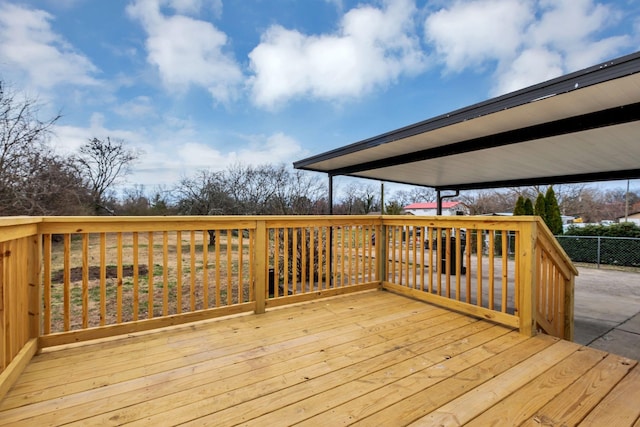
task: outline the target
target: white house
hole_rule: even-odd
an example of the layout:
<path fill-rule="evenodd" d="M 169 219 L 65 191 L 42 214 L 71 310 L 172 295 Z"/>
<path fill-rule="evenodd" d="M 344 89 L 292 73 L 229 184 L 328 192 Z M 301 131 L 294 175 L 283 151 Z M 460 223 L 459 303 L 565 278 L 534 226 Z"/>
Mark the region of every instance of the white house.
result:
<path fill-rule="evenodd" d="M 640 212 L 633 212 L 635 213 L 631 213 L 626 217 L 621 217 L 616 220 L 620 223 L 627 222 L 635 223 L 636 225 L 640 226 Z"/>
<path fill-rule="evenodd" d="M 415 203 L 405 206 L 404 210 L 409 213 L 418 216 L 433 216 L 437 215 L 437 202 L 426 202 L 424 203 Z M 453 201 L 442 203 L 442 216 L 467 215 L 469 214 L 469 208 L 461 202 Z"/>

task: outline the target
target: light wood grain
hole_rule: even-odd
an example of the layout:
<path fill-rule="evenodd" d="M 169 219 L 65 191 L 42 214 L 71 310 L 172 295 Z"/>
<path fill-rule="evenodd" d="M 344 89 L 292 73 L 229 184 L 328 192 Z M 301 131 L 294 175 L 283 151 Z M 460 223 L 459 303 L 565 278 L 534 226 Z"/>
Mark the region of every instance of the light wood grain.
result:
<path fill-rule="evenodd" d="M 518 425 L 530 418 L 543 406 L 554 399 L 559 394 L 583 375 L 596 364 L 606 357 L 606 353 L 593 350 L 579 350 L 541 374 L 531 381 L 467 423 L 468 426 L 482 427 L 487 426 L 495 426 Z"/>
<path fill-rule="evenodd" d="M 594 426 L 598 425 L 607 426 L 632 426 L 640 417 L 640 383 L 640 368 L 637 364 L 614 388 L 585 418 L 579 425 L 582 426 Z"/>
<path fill-rule="evenodd" d="M 567 425 L 577 425 L 613 388 L 638 362 L 615 355 L 609 355 L 593 367 L 570 386 L 544 406 L 537 411 L 521 425 L 529 427 L 540 427 L 541 425 L 558 426 L 563 423 Z"/>
<path fill-rule="evenodd" d="M 350 415 L 359 411 L 349 404 L 402 382 L 442 364 L 435 360 L 429 367 L 412 363 L 443 346 L 457 349 L 444 363 L 457 373 L 429 387 L 454 386 L 440 406 L 464 403 L 466 421 L 498 412 L 507 419 L 532 420 L 531 410 L 517 413 L 493 409 L 495 401 L 473 410 L 465 391 L 455 387 L 457 375 L 477 367 L 465 359 L 467 353 L 487 358 L 476 365 L 495 362 L 513 350 L 504 350 L 494 357 L 479 349 L 503 339 L 498 337 L 474 348 L 471 343 L 490 332 L 517 327 L 528 337 L 539 327 L 554 336 L 573 336 L 572 310 L 575 269 L 543 223 L 535 218 L 336 216 L 292 217 L 85 217 L 0 218 L 0 365 L 4 371 L 18 355 L 53 346 L 28 364 L 21 355 L 17 369 L 11 369 L 11 381 L 0 380 L 0 388 L 7 391 L 24 368 L 11 393 L 0 405 L 18 421 L 57 423 L 62 412 L 69 422 L 81 422 L 96 410 L 94 422 L 118 423 L 135 415 L 133 407 L 160 416 L 177 415 L 195 423 L 214 420 L 270 422 L 281 416 L 301 422 L 344 406 Z M 545 374 L 533 367 L 527 375 L 509 379 L 509 362 L 494 371 L 504 381 L 485 379 L 474 386 L 483 391 L 486 382 L 500 387 L 503 395 L 518 385 L 536 394 L 542 385 L 570 399 L 555 381 L 569 381 L 566 376 Z M 342 296 L 340 301 L 364 301 L 349 313 L 344 307 L 334 312 L 320 304 L 306 310 L 284 306 L 336 295 L 383 287 L 391 291 L 439 305 L 440 309 L 390 293 L 374 292 L 376 303 L 360 295 Z M 619 405 L 617 395 L 636 393 L 630 373 L 619 370 L 620 382 L 600 389 L 601 397 L 583 417 L 602 419 Z M 268 269 L 284 267 L 284 295 L 267 295 Z M 415 390 L 413 395 L 365 413 L 365 419 L 391 414 L 425 390 Z M 375 375 L 409 367 L 416 371 L 390 382 Z M 573 366 L 574 355 L 550 363 L 547 371 L 565 373 L 563 366 Z M 546 355 L 540 345 L 559 347 L 545 338 L 525 339 L 513 349 L 527 343 Z M 438 407 L 431 407 L 432 415 L 406 407 L 410 423 L 426 415 L 438 418 Z M 505 257 L 507 234 L 515 234 L 515 262 Z M 597 376 L 598 362 L 567 389 Z M 235 383 L 215 380 L 221 372 L 247 383 L 236 391 Z M 325 361 L 313 346 L 343 350 Z M 393 326 L 397 315 L 416 322 L 385 328 L 383 318 Z M 234 318 L 249 311 L 265 314 L 263 319 Z M 617 422 L 633 418 L 633 410 L 618 411 Z M 206 333 L 201 324 L 225 325 L 223 330 Z M 305 416 L 291 415 L 297 402 L 304 402 Z M 542 396 L 534 399 L 540 410 L 553 408 Z M 217 237 L 214 249 L 207 246 L 209 231 Z M 51 244 L 52 233 L 64 236 L 62 244 Z M 115 265 L 116 279 L 107 278 L 107 266 Z M 92 339 L 93 350 L 73 343 Z M 544 356 L 530 355 L 516 363 L 528 363 Z M 216 316 L 235 317 L 218 323 L 206 320 Z M 284 360 L 288 351 L 298 355 L 296 363 Z M 498 232 L 503 236 L 501 255 L 496 249 Z M 149 272 L 145 278 L 137 271 L 146 262 Z M 463 241 L 467 249 L 464 256 L 457 255 Z M 423 239 L 440 243 L 424 248 Z M 353 343 L 366 344 L 369 355 Z M 469 271 L 462 275 L 463 258 Z M 317 376 L 305 378 L 308 368 Z M 52 283 L 52 277 L 60 275 L 60 283 Z M 289 317 L 300 322 L 293 329 Z M 191 327 L 176 326 L 195 321 Z M 281 405 L 271 398 L 283 397 Z M 94 411 L 89 402 L 99 402 Z M 167 327 L 161 332 L 144 332 Z"/>
<path fill-rule="evenodd" d="M 544 335 L 527 337 L 512 329 L 389 292 L 373 290 L 268 310 L 263 314 L 237 316 L 115 338 L 51 348 L 34 357 L 0 405 L 0 425 L 178 425 L 370 425 L 454 425 L 465 423 L 476 425 L 540 425 L 540 421 L 553 421 L 557 426 L 583 421 L 601 425 L 633 425 L 638 416 L 636 407 L 629 408 L 628 399 L 637 399 L 640 387 L 635 362 Z"/>

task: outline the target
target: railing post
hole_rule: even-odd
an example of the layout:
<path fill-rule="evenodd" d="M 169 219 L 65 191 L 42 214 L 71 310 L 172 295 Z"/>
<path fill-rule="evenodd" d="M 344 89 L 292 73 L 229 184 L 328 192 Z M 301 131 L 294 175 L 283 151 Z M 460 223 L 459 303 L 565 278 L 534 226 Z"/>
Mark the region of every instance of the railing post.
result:
<path fill-rule="evenodd" d="M 267 269 L 269 252 L 267 244 L 268 242 L 267 235 L 266 222 L 261 220 L 256 223 L 255 256 L 255 276 L 254 283 L 256 303 L 255 314 L 261 314 L 265 312 L 267 281 Z"/>
<path fill-rule="evenodd" d="M 386 281 L 387 259 L 387 228 L 384 222 L 383 216 L 382 218 L 381 216 L 380 225 L 378 228 L 378 232 L 375 240 L 376 244 L 377 274 L 378 281 L 380 282 L 380 287 L 382 287 L 384 281 Z"/>
<path fill-rule="evenodd" d="M 566 340 L 573 341 L 574 335 L 574 294 L 575 276 L 571 275 L 570 279 L 565 281 L 564 292 L 564 334 L 563 338 Z"/>
<path fill-rule="evenodd" d="M 537 276 L 536 255 L 537 221 L 523 222 L 519 228 L 520 238 L 520 253 L 516 255 L 519 263 L 519 272 L 517 286 L 519 286 L 519 295 L 520 299 L 519 303 L 520 333 L 526 336 L 532 336 L 536 334 L 536 296 Z"/>
<path fill-rule="evenodd" d="M 31 242 L 28 255 L 27 263 L 29 294 L 28 293 L 29 306 L 29 338 L 36 338 L 40 336 L 40 327 L 41 321 L 40 317 L 41 297 L 41 271 L 42 249 L 42 234 L 38 233 L 30 238 Z"/>
<path fill-rule="evenodd" d="M 7 299 L 8 283 L 6 283 L 5 276 L 6 267 L 8 264 L 8 257 L 5 253 L 5 245 L 6 243 L 0 240 L 0 346 L 0 373 L 4 370 L 11 360 L 7 351 L 6 351 L 8 342 L 7 317 L 8 303 Z"/>

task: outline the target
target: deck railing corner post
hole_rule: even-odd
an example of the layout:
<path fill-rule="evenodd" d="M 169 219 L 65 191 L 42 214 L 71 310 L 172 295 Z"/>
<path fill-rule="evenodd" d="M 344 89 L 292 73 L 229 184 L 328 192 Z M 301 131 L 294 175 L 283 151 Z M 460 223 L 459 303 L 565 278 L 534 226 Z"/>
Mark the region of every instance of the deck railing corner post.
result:
<path fill-rule="evenodd" d="M 521 251 L 518 255 L 519 269 L 518 285 L 520 289 L 519 313 L 520 333 L 526 336 L 532 336 L 536 334 L 537 327 L 536 310 L 536 290 L 538 278 L 537 275 L 536 256 L 537 246 L 537 220 L 522 222 L 520 227 Z"/>
<path fill-rule="evenodd" d="M 564 292 L 564 325 L 563 338 L 566 340 L 573 341 L 574 337 L 574 304 L 575 290 L 574 292 L 575 284 L 575 276 L 571 275 L 569 279 L 565 281 Z"/>
<path fill-rule="evenodd" d="M 41 286 L 42 274 L 42 252 L 43 238 L 41 233 L 32 236 L 28 256 L 27 265 L 29 277 L 29 294 L 28 298 L 29 302 L 29 334 L 30 338 L 37 338 L 40 336 L 41 320 L 40 314 L 41 310 L 42 292 Z"/>
<path fill-rule="evenodd" d="M 254 283 L 256 304 L 255 313 L 260 314 L 264 313 L 266 309 L 267 270 L 269 253 L 268 248 L 267 229 L 265 220 L 258 220 L 256 224 L 255 257 L 255 278 Z"/>
<path fill-rule="evenodd" d="M 384 222 L 384 218 L 381 217 L 380 225 L 377 227 L 378 231 L 377 235 L 375 236 L 376 252 L 376 258 L 377 278 L 380 284 L 381 288 L 386 279 L 387 241 L 387 228 Z"/>

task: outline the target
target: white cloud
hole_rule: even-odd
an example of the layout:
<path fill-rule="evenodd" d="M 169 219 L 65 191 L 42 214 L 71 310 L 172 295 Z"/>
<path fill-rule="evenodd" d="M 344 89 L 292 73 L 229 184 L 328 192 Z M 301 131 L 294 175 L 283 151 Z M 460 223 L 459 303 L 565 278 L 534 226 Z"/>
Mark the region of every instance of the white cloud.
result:
<path fill-rule="evenodd" d="M 84 144 L 92 138 L 96 138 L 103 139 L 109 137 L 113 139 L 121 139 L 130 147 L 135 149 L 139 147 L 143 140 L 141 136 L 132 131 L 116 129 L 110 129 L 105 126 L 105 117 L 100 113 L 92 113 L 88 127 L 81 127 L 69 125 L 56 125 L 52 128 L 54 135 L 51 141 L 53 147 L 59 154 L 68 155 L 74 153 Z"/>
<path fill-rule="evenodd" d="M 610 59 L 617 50 L 631 42 L 629 36 L 611 36 L 599 39 L 596 37 L 603 29 L 613 26 L 617 21 L 617 15 L 611 7 L 595 3 L 591 0 L 541 0 L 540 5 L 543 11 L 542 18 L 532 24 L 527 34 L 527 44 L 536 47 L 545 47 L 550 50 L 561 53 L 564 59 L 564 70 L 568 72 L 592 65 L 604 59 Z"/>
<path fill-rule="evenodd" d="M 226 53 L 224 49 L 228 44 L 227 36 L 210 23 L 180 14 L 166 17 L 159 8 L 166 3 L 180 13 L 196 13 L 201 7 L 201 1 L 191 0 L 137 0 L 126 8 L 130 16 L 140 21 L 148 35 L 146 42 L 147 54 L 147 61 L 158 69 L 163 84 L 172 91 L 184 91 L 192 85 L 206 88 L 216 101 L 225 103 L 230 101 L 236 97 L 238 88 L 243 79 L 242 71 L 231 54 Z"/>
<path fill-rule="evenodd" d="M 601 40 L 590 42 L 588 49 L 577 49 L 567 54 L 565 61 L 565 70 L 569 72 L 592 66 L 604 60 L 612 59 L 616 56 L 615 52 L 617 52 L 622 48 L 631 45 L 631 40 L 629 36 L 625 35 L 621 36 L 613 36 Z"/>
<path fill-rule="evenodd" d="M 261 43 L 249 54 L 251 68 L 254 74 L 249 81 L 255 104 L 262 107 L 273 108 L 293 98 L 308 96 L 329 100 L 347 97 L 357 97 L 369 92 L 374 88 L 386 86 L 405 73 L 417 73 L 425 69 L 425 58 L 414 32 L 413 16 L 415 8 L 412 2 L 407 0 L 387 1 L 382 9 L 364 5 L 351 10 L 343 16 L 338 31 L 334 34 L 311 36 L 273 24 L 262 36 Z"/>
<path fill-rule="evenodd" d="M 246 147 L 226 152 L 219 150 L 213 146 L 198 142 L 192 137 L 186 137 L 178 133 L 156 137 L 153 144 L 143 143 L 138 146 L 145 153 L 134 167 L 129 182 L 135 182 L 151 187 L 158 185 L 174 185 L 183 177 L 193 175 L 197 170 L 207 169 L 218 171 L 223 170 L 234 164 L 241 163 L 245 165 L 262 165 L 266 163 L 276 164 L 281 163 L 289 164 L 300 157 L 309 154 L 302 149 L 299 143 L 292 138 L 281 133 L 277 133 L 270 136 L 253 136 L 249 138 L 252 142 Z"/>
<path fill-rule="evenodd" d="M 176 13 L 185 15 L 196 16 L 207 6 L 207 10 L 213 12 L 216 17 L 220 17 L 223 7 L 222 0 L 165 0 L 159 4 L 164 4 L 173 9 Z"/>
<path fill-rule="evenodd" d="M 247 148 L 239 151 L 239 158 L 242 162 L 255 165 L 259 165 L 267 163 L 287 163 L 289 164 L 307 154 L 298 141 L 291 137 L 280 132 L 267 137 L 261 137 Z"/>
<path fill-rule="evenodd" d="M 510 65 L 503 75 L 509 77 L 500 79 L 495 89 L 495 93 L 506 93 L 557 77 L 563 73 L 563 60 L 560 54 L 544 49 L 529 49 L 522 52 Z"/>
<path fill-rule="evenodd" d="M 179 156 L 183 164 L 189 164 L 194 170 L 203 169 L 221 170 L 238 162 L 249 165 L 261 165 L 267 163 L 277 164 L 282 163 L 290 163 L 306 153 L 296 140 L 282 133 L 277 133 L 270 136 L 252 136 L 247 139 L 251 141 L 249 145 L 238 150 L 234 150 L 224 153 L 208 145 L 200 143 L 190 142 L 180 145 L 179 150 Z"/>
<path fill-rule="evenodd" d="M 444 63 L 448 71 L 459 72 L 465 69 L 483 65 L 488 61 L 498 60 L 513 57 L 522 41 L 522 35 L 533 13 L 531 1 L 527 0 L 506 1 L 502 0 L 479 0 L 468 2 L 456 2 L 448 9 L 442 9 L 430 15 L 425 21 L 425 36 L 428 42 L 433 44 L 437 53 Z"/>
<path fill-rule="evenodd" d="M 606 29 L 613 27 L 618 17 L 612 5 L 605 5 L 592 0 L 459 0 L 425 18 L 425 39 L 434 46 L 440 59 L 445 65 L 445 72 L 461 72 L 468 69 L 485 70 L 490 67 L 495 67 L 495 77 L 494 94 L 500 94 L 586 67 L 615 56 L 621 49 L 630 45 L 632 39 L 626 35 L 603 36 Z"/>
<path fill-rule="evenodd" d="M 114 110 L 119 116 L 130 118 L 138 118 L 154 116 L 156 115 L 155 107 L 152 99 L 147 96 L 138 96 L 115 107 Z"/>
<path fill-rule="evenodd" d="M 597 31 L 607 24 L 607 20 L 611 14 L 610 9 L 601 4 L 594 4 L 592 0 L 540 0 L 540 6 L 542 17 L 533 23 L 528 32 L 530 44 L 537 46 L 549 46 L 562 51 L 570 51 L 583 45 L 584 41 L 589 39 L 591 34 Z"/>
<path fill-rule="evenodd" d="M 93 137 L 119 139 L 123 140 L 128 148 L 138 151 L 142 154 L 132 166 L 131 173 L 122 184 L 125 188 L 133 183 L 153 187 L 160 185 L 171 186 L 178 183 L 181 178 L 202 169 L 223 170 L 232 165 L 238 163 L 257 166 L 267 163 L 277 164 L 281 163 L 290 164 L 294 161 L 309 154 L 295 139 L 283 133 L 275 133 L 271 135 L 234 135 L 234 149 L 228 150 L 229 144 L 225 144 L 225 150 L 218 149 L 213 143 L 207 144 L 200 142 L 203 138 L 194 131 L 192 122 L 163 117 L 168 126 L 151 129 L 126 130 L 109 127 L 105 122 L 105 117 L 99 113 L 94 113 L 87 126 L 56 125 L 54 129 L 54 137 L 51 142 L 57 153 L 64 155 L 72 154 Z"/>
<path fill-rule="evenodd" d="M 93 138 L 110 138 L 123 140 L 127 148 L 138 151 L 141 155 L 132 166 L 131 173 L 122 184 L 124 188 L 134 183 L 152 187 L 159 185 L 172 185 L 177 183 L 182 173 L 186 170 L 188 165 L 182 162 L 177 152 L 177 145 L 175 141 L 183 137 L 179 131 L 165 138 L 159 137 L 152 137 L 144 131 L 134 131 L 106 127 L 103 115 L 95 112 L 91 117 L 90 122 L 86 127 L 67 125 L 58 125 L 53 128 L 55 136 L 52 140 L 52 145 L 57 152 L 63 155 L 69 155 L 77 152 L 79 148 Z M 154 141 L 153 144 L 147 141 Z"/>
<path fill-rule="evenodd" d="M 58 85 L 96 85 L 100 83 L 92 76 L 99 71 L 87 57 L 77 51 L 62 37 L 52 30 L 50 23 L 53 19 L 53 15 L 41 10 L 33 10 L 8 3 L 0 3 L 0 64 L 5 65 L 27 77 L 30 84 L 38 88 L 48 89 Z"/>
<path fill-rule="evenodd" d="M 199 13 L 202 7 L 202 0 L 168 0 L 168 4 L 179 14 L 195 14 Z"/>

